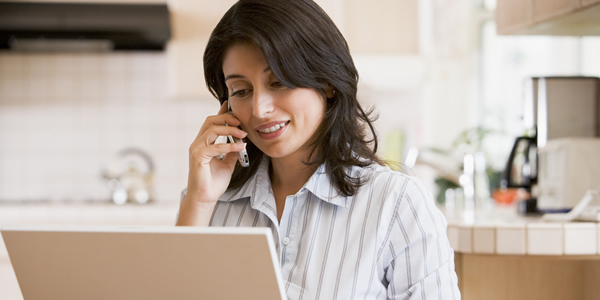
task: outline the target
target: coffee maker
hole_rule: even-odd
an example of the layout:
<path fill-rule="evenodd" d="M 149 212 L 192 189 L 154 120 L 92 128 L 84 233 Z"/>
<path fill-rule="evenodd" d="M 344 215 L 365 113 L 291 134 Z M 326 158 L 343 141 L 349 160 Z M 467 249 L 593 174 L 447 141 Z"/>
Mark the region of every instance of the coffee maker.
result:
<path fill-rule="evenodd" d="M 524 188 L 532 196 L 518 203 L 519 212 L 524 213 L 537 212 L 536 188 L 538 177 L 538 150 L 544 147 L 548 140 L 575 137 L 600 137 L 600 78 L 594 77 L 532 77 L 525 80 L 525 105 L 523 119 L 527 130 L 525 135 L 517 138 L 513 146 L 506 165 L 502 182 L 502 186 L 508 188 Z"/>

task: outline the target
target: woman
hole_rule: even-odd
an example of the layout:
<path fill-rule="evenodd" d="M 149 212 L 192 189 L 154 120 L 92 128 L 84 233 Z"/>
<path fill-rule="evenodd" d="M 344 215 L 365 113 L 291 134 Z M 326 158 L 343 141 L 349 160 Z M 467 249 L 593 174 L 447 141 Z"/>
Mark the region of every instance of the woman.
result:
<path fill-rule="evenodd" d="M 288 299 L 460 299 L 451 249 L 445 234 L 446 221 L 434 204 L 431 196 L 419 180 L 390 170 L 376 157 L 377 139 L 369 114 L 364 112 L 356 99 L 358 76 L 344 38 L 329 17 L 313 1 L 287 0 L 241 0 L 226 13 L 213 31 L 204 54 L 205 77 L 209 90 L 223 103 L 218 114 L 207 118 L 190 149 L 190 167 L 187 192 L 182 195 L 178 225 L 213 226 L 264 226 L 271 227 L 279 253 L 283 278 Z M 228 135 L 244 139 L 247 144 L 215 144 L 217 137 Z M 237 164 L 236 153 L 246 147 L 251 165 L 246 169 Z"/>

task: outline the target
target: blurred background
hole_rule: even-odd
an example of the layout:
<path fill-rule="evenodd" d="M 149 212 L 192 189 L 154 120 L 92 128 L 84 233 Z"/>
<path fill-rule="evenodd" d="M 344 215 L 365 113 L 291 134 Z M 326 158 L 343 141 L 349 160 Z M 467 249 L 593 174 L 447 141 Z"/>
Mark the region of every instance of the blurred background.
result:
<path fill-rule="evenodd" d="M 170 31 L 164 50 L 66 51 L 0 51 L 0 203 L 65 202 L 74 203 L 125 202 L 178 204 L 180 191 L 186 186 L 188 166 L 188 149 L 205 118 L 218 110 L 218 103 L 207 91 L 203 79 L 202 54 L 209 35 L 221 16 L 235 1 L 167 0 Z M 360 75 L 359 99 L 366 107 L 374 107 L 379 116 L 376 126 L 380 140 L 380 154 L 390 160 L 405 163 L 411 151 L 443 153 L 450 161 L 437 164 L 405 164 L 403 170 L 424 179 L 436 196 L 443 187 L 438 184 L 440 165 L 454 165 L 454 171 L 461 172 L 464 153 L 483 153 L 491 192 L 499 185 L 499 173 L 503 170 L 515 137 L 523 134 L 524 79 L 533 76 L 600 76 L 600 38 L 591 36 L 541 36 L 497 35 L 495 18 L 496 0 L 318 0 L 319 5 L 331 16 L 347 39 Z M 92 1 L 98 3 L 149 3 L 165 5 L 165 1 L 115 1 Z"/>

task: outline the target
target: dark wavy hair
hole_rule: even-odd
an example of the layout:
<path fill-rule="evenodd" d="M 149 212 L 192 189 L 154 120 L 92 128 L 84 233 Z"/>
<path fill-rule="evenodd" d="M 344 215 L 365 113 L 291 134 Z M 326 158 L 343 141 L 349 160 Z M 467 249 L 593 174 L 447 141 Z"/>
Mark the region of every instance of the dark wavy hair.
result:
<path fill-rule="evenodd" d="M 211 34 L 204 55 L 204 70 L 206 83 L 211 93 L 222 103 L 229 98 L 223 71 L 223 59 L 226 52 L 231 46 L 241 43 L 250 43 L 262 51 L 270 68 L 277 79 L 288 88 L 311 88 L 320 93 L 326 100 L 326 110 L 321 123 L 311 140 L 310 147 L 310 161 L 303 162 L 308 165 L 324 164 L 327 172 L 342 196 L 352 196 L 367 179 L 352 176 L 350 172 L 353 165 L 364 167 L 375 163 L 383 164 L 376 154 L 377 148 L 377 135 L 373 126 L 372 110 L 365 112 L 357 100 L 358 73 L 355 67 L 345 39 L 328 15 L 315 2 L 308 0 L 240 0 L 227 11 Z M 263 154 L 251 141 L 247 141 L 247 149 L 250 160 L 250 166 L 244 169 L 237 164 L 228 189 L 237 188 L 244 184 L 257 170 Z M 326 98 L 328 88 L 334 92 L 332 98 Z M 366 134 L 368 128 L 370 136 Z"/>

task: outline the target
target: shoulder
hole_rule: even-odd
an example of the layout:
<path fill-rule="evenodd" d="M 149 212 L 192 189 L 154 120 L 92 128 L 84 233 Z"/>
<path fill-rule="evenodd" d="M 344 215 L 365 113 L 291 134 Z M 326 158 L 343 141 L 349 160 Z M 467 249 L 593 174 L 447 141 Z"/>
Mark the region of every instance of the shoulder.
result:
<path fill-rule="evenodd" d="M 407 221 L 411 220 L 418 223 L 430 223 L 432 228 L 436 228 L 436 231 L 442 231 L 446 225 L 445 219 L 435 204 L 434 198 L 431 193 L 425 185 L 419 178 L 396 171 L 392 170 L 388 167 L 375 164 L 367 167 L 355 169 L 362 172 L 361 176 L 365 181 L 359 192 L 359 198 L 367 197 L 370 199 L 375 199 L 381 207 L 383 224 L 391 224 L 397 219 Z"/>
<path fill-rule="evenodd" d="M 401 172 L 392 170 L 388 167 L 377 164 L 373 164 L 365 167 L 354 167 L 353 172 L 356 176 L 360 176 L 364 183 L 363 188 L 373 189 L 385 194 L 387 193 L 402 198 L 410 194 L 419 194 L 424 198 L 428 198 L 429 191 L 421 180 L 415 176 L 411 176 Z"/>

